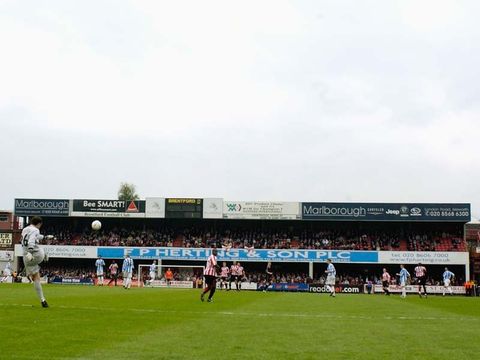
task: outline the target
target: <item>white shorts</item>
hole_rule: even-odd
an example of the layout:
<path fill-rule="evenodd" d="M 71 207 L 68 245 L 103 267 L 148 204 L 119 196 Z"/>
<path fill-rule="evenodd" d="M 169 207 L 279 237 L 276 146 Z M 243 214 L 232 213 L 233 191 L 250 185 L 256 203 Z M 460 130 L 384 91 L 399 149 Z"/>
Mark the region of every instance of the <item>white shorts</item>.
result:
<path fill-rule="evenodd" d="M 405 285 L 406 287 L 406 281 L 401 281 L 400 284 L 400 286 L 404 287 Z"/>
<path fill-rule="evenodd" d="M 334 276 L 328 275 L 325 284 L 328 285 L 335 285 L 336 279 L 336 277 Z"/>
<path fill-rule="evenodd" d="M 444 286 L 446 287 L 450 286 L 450 282 L 452 282 L 448 279 L 445 279 L 444 282 Z"/>
<path fill-rule="evenodd" d="M 37 273 L 39 273 L 40 269 L 39 264 L 44 260 L 45 254 L 43 249 L 42 248 L 38 248 L 32 253 L 33 257 L 32 261 L 27 261 L 24 254 L 23 260 L 25 267 L 25 269 L 27 276 L 33 275 Z"/>
<path fill-rule="evenodd" d="M 154 272 L 150 272 L 149 275 L 151 280 L 155 280 L 156 273 Z"/>
<path fill-rule="evenodd" d="M 97 272 L 96 276 L 97 274 L 97 278 L 98 277 L 102 276 L 103 278 L 104 274 L 103 272 Z"/>
<path fill-rule="evenodd" d="M 131 279 L 132 277 L 132 272 L 124 272 L 123 275 L 124 278 L 127 279 Z"/>

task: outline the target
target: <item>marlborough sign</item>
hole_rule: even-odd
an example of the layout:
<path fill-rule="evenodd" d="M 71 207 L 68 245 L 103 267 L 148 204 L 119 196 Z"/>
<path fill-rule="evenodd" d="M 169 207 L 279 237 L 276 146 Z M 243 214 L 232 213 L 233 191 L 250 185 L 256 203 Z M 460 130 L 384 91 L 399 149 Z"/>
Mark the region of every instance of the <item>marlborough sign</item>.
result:
<path fill-rule="evenodd" d="M 69 206 L 70 202 L 69 200 L 55 199 L 15 199 L 14 212 L 16 216 L 69 216 Z"/>
<path fill-rule="evenodd" d="M 438 204 L 416 203 L 321 203 L 307 202 L 301 204 L 302 212 L 302 219 L 307 220 L 330 220 L 353 221 L 447 221 L 466 222 L 470 221 L 470 204 Z"/>

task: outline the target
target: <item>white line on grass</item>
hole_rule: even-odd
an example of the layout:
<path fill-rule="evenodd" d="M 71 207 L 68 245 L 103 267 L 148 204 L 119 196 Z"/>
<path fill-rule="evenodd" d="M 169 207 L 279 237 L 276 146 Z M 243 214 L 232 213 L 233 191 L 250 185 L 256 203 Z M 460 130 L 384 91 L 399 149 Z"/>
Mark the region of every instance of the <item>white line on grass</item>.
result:
<path fill-rule="evenodd" d="M 146 309 L 134 308 L 122 308 L 121 311 L 127 311 L 145 313 L 176 314 L 209 315 L 227 316 L 270 317 L 310 318 L 334 319 L 357 320 L 400 320 L 413 321 L 417 320 L 426 321 L 479 321 L 478 317 L 445 317 L 423 316 L 375 316 L 353 315 L 342 315 L 310 313 L 284 313 L 280 312 L 276 313 L 233 312 L 231 311 L 199 311 L 177 310 Z M 83 306 L 83 307 L 60 305 L 52 307 L 61 309 L 72 310 L 112 311 L 117 313 L 118 309 Z M 0 303 L 0 307 L 34 307 L 30 304 L 4 304 Z"/>

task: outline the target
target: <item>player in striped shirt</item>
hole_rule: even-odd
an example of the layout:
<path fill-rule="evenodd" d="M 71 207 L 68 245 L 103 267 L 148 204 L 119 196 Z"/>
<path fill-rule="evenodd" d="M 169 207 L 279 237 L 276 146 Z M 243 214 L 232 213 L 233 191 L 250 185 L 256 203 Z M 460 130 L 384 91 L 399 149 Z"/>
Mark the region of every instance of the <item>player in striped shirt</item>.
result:
<path fill-rule="evenodd" d="M 237 262 L 237 270 L 236 285 L 237 291 L 240 291 L 241 289 L 241 285 L 242 281 L 245 276 L 244 268 L 243 267 L 240 263 L 241 262 Z"/>
<path fill-rule="evenodd" d="M 104 284 L 104 269 L 105 263 L 101 256 L 99 256 L 95 263 L 97 280 L 97 285 L 99 286 L 103 286 Z"/>
<path fill-rule="evenodd" d="M 118 264 L 113 260 L 109 267 L 110 275 L 110 280 L 107 285 L 108 287 L 113 281 L 114 283 L 114 285 L 117 286 L 118 270 Z"/>
<path fill-rule="evenodd" d="M 415 275 L 417 279 L 418 289 L 418 293 L 421 298 L 422 294 L 421 289 L 423 285 L 424 295 L 426 299 L 427 297 L 426 283 L 426 279 L 427 269 L 420 263 L 417 264 L 419 265 L 415 267 L 414 272 L 415 270 Z"/>
<path fill-rule="evenodd" d="M 401 268 L 400 272 L 396 274 L 400 279 L 400 286 L 402 290 L 402 294 L 401 296 L 402 298 L 406 298 L 406 286 L 408 278 L 410 278 L 410 274 L 405 268 L 403 264 L 401 264 L 400 267 Z"/>
<path fill-rule="evenodd" d="M 327 278 L 325 284 L 327 289 L 330 293 L 330 296 L 334 297 L 336 296 L 335 291 L 336 274 L 336 270 L 333 264 L 331 259 L 327 259 L 327 265 L 328 263 L 327 270 L 325 270 L 325 272 L 327 274 Z"/>
<path fill-rule="evenodd" d="M 227 283 L 230 272 L 230 270 L 226 262 L 223 262 L 223 267 L 222 265 L 220 277 L 221 279 L 220 288 L 221 290 L 224 286 L 227 291 Z"/>
<path fill-rule="evenodd" d="M 129 254 L 127 254 L 124 260 L 122 265 L 123 279 L 123 285 L 124 289 L 130 289 L 131 285 L 133 272 L 134 264 L 133 260 L 131 259 Z"/>
<path fill-rule="evenodd" d="M 443 274 L 444 287 L 443 288 L 443 296 L 445 296 L 445 293 L 448 288 L 450 295 L 453 295 L 453 293 L 451 285 L 451 281 L 454 279 L 455 275 L 453 272 L 449 271 L 447 267 L 445 267 L 445 270 Z"/>
<path fill-rule="evenodd" d="M 148 284 L 151 285 L 153 281 L 154 281 L 156 277 L 156 274 L 157 264 L 155 259 L 149 267 L 149 280 Z"/>
<path fill-rule="evenodd" d="M 391 278 L 390 274 L 388 273 L 386 268 L 383 268 L 382 279 L 382 287 L 383 285 L 384 294 L 389 296 L 390 294 L 389 290 L 389 286 Z"/>
<path fill-rule="evenodd" d="M 203 302 L 206 293 L 209 291 L 208 302 L 212 302 L 212 298 L 215 292 L 216 288 L 217 264 L 217 250 L 213 248 L 212 254 L 208 257 L 205 270 L 204 271 L 204 275 L 206 286 L 201 294 L 201 301 Z"/>

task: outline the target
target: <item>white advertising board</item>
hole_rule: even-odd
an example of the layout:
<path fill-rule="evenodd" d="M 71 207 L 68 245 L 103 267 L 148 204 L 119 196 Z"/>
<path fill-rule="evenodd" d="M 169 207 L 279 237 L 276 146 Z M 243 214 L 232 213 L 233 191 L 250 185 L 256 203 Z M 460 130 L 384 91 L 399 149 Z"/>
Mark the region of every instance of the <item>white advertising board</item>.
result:
<path fill-rule="evenodd" d="M 223 206 L 223 217 L 227 219 L 264 219 L 293 220 L 301 218 L 300 211 L 300 203 L 296 202 L 282 202 L 254 201 L 250 202 L 240 201 L 224 201 Z"/>
<path fill-rule="evenodd" d="M 97 247 L 93 246 L 79 246 L 57 245 L 40 245 L 44 250 L 47 255 L 51 258 L 78 258 L 93 259 L 97 257 Z M 23 256 L 23 250 L 21 244 L 15 244 L 15 256 L 19 257 Z"/>
<path fill-rule="evenodd" d="M 469 263 L 469 256 L 468 252 L 420 252 L 406 251 L 408 252 L 400 251 L 380 251 L 378 255 L 378 263 L 393 264 L 416 264 L 420 263 L 425 264 L 434 264 L 445 265 L 452 264 L 463 265 Z"/>

